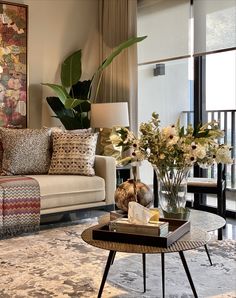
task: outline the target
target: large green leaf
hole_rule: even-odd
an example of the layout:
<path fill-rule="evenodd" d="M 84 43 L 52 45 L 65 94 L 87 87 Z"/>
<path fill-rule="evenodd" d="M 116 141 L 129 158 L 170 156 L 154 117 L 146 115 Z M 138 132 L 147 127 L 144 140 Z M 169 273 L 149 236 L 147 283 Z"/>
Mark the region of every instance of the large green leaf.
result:
<path fill-rule="evenodd" d="M 72 110 L 69 110 L 65 108 L 58 97 L 48 97 L 46 98 L 47 102 L 53 111 L 57 116 L 59 118 L 66 116 L 69 117 L 74 117 L 74 114 Z"/>
<path fill-rule="evenodd" d="M 72 86 L 70 92 L 70 96 L 74 98 L 87 99 L 89 99 L 89 93 L 91 85 L 92 80 L 83 80 L 85 81 L 80 81 L 76 83 L 76 84 Z"/>
<path fill-rule="evenodd" d="M 148 36 L 143 36 L 141 37 L 132 37 L 130 38 L 126 41 L 122 43 L 106 58 L 100 66 L 99 65 L 98 71 L 105 69 L 113 60 L 116 56 L 120 54 L 123 50 L 131 46 L 136 43 L 141 41 L 145 39 Z"/>
<path fill-rule="evenodd" d="M 49 105 L 56 115 L 57 118 L 61 121 L 65 128 L 69 130 L 76 129 L 85 128 L 89 128 L 90 126 L 90 121 L 87 114 L 83 113 L 82 114 L 78 113 L 74 113 L 72 109 L 66 109 L 58 97 L 47 97 L 46 99 Z"/>
<path fill-rule="evenodd" d="M 65 103 L 68 97 L 70 97 L 66 89 L 65 88 L 65 87 L 55 84 L 44 83 L 41 85 L 45 85 L 53 89 L 53 90 L 59 98 L 61 101 L 64 106 L 65 104 Z"/>
<path fill-rule="evenodd" d="M 93 78 L 97 76 L 99 74 L 98 82 L 97 85 L 93 102 L 95 103 L 97 98 L 101 82 L 102 78 L 103 70 L 112 62 L 114 58 L 118 55 L 125 49 L 140 41 L 144 40 L 147 36 L 144 36 L 140 37 L 132 37 L 126 41 L 122 43 L 108 56 L 98 68 L 97 71 L 93 77 Z"/>
<path fill-rule="evenodd" d="M 77 106 L 83 103 L 84 101 L 83 99 L 79 99 L 67 98 L 66 102 L 65 103 L 65 108 L 68 109 L 72 109 Z"/>
<path fill-rule="evenodd" d="M 81 118 L 82 117 L 73 117 L 67 116 L 63 116 L 59 118 L 62 123 L 67 130 L 80 129 L 87 128 L 89 127 L 85 127 Z"/>
<path fill-rule="evenodd" d="M 84 101 L 79 105 L 75 107 L 74 106 L 74 110 L 78 111 L 80 113 L 82 111 L 88 113 L 91 109 L 91 105 L 90 101 L 86 100 L 82 100 Z"/>
<path fill-rule="evenodd" d="M 81 57 L 82 53 L 81 49 L 72 54 L 68 57 L 66 59 L 62 64 L 61 67 L 61 81 L 63 86 L 66 87 L 70 87 L 77 83 L 80 79 L 82 70 L 81 63 Z"/>

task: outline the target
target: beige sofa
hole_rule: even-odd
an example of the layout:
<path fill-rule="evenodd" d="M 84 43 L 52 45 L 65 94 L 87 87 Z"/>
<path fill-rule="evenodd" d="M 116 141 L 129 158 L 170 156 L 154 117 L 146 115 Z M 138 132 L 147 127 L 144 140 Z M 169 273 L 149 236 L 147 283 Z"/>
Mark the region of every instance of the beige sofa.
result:
<path fill-rule="evenodd" d="M 38 181 L 40 187 L 41 201 L 41 215 L 52 214 L 68 211 L 76 211 L 80 209 L 99 207 L 104 207 L 111 208 L 114 204 L 114 194 L 116 186 L 116 166 L 115 159 L 112 157 L 96 155 L 95 162 L 95 176 L 64 175 L 28 175 L 28 177 L 32 177 Z"/>

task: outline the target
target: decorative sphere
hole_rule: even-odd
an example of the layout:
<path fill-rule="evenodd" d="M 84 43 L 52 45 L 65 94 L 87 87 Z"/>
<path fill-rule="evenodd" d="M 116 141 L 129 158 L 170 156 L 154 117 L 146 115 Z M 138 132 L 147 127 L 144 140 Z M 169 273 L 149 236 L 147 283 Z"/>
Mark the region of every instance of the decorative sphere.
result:
<path fill-rule="evenodd" d="M 130 201 L 136 201 L 136 198 L 134 190 L 136 185 L 137 198 L 137 202 L 145 207 L 149 207 L 151 204 L 153 200 L 153 195 L 151 190 L 150 187 L 143 183 L 139 181 L 135 181 L 132 179 L 130 179 L 125 182 L 119 185 L 115 192 L 115 202 L 117 207 L 122 210 L 126 212 L 128 211 L 128 205 Z"/>

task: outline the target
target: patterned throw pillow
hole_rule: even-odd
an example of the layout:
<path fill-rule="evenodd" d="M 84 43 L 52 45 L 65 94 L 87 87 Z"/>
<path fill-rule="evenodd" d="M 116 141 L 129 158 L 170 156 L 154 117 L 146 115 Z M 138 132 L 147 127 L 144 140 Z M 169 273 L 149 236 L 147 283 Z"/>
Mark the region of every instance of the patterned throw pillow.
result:
<path fill-rule="evenodd" d="M 49 174 L 73 174 L 91 176 L 95 175 L 94 166 L 96 145 L 97 141 L 97 133 L 78 134 L 68 133 L 59 133 L 55 132 L 53 135 L 53 151 L 50 168 L 49 170 Z"/>
<path fill-rule="evenodd" d="M 3 151 L 2 170 L 2 174 L 7 175 L 13 175 L 36 174 L 42 174 L 47 173 L 50 165 L 50 137 L 48 129 L 17 129 L 1 128 L 0 131 L 2 143 Z"/>

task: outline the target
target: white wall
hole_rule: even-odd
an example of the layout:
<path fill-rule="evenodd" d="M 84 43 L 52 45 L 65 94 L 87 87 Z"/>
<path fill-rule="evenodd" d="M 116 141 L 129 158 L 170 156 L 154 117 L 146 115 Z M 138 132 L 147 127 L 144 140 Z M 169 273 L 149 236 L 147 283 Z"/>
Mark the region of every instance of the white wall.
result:
<path fill-rule="evenodd" d="M 45 97 L 55 95 L 48 87 L 39 85 L 43 82 L 48 83 L 60 83 L 60 64 L 67 56 L 76 50 L 82 49 L 83 61 L 83 74 L 84 78 L 91 78 L 98 64 L 98 0 L 26 0 L 18 1 L 16 0 L 8 2 L 16 2 L 28 5 L 28 69 L 29 87 L 28 106 L 29 120 L 28 127 L 40 127 L 44 125 L 50 126 L 60 124 L 60 122 L 52 118 L 53 113 L 48 106 Z"/>
<path fill-rule="evenodd" d="M 174 124 L 182 111 L 190 109 L 188 68 L 188 59 L 182 59 L 177 61 L 173 61 L 165 63 L 165 75 L 153 76 L 153 70 L 156 65 L 151 65 L 139 66 L 138 79 L 138 121 L 141 122 L 150 120 L 153 110 L 159 114 L 161 121 L 161 126 L 165 126 Z"/>
<path fill-rule="evenodd" d="M 138 77 L 138 123 L 149 121 L 151 119 L 151 115 L 154 111 L 159 114 L 161 122 L 161 127 L 175 124 L 181 112 L 190 110 L 189 84 L 188 65 L 188 59 L 181 59 L 181 60 L 165 63 L 165 75 L 153 76 L 153 69 L 155 65 L 151 65 L 139 66 Z M 140 177 L 143 182 L 148 184 L 152 184 L 153 173 L 152 168 L 148 163 L 144 163 L 145 165 L 141 167 L 140 173 Z"/>

